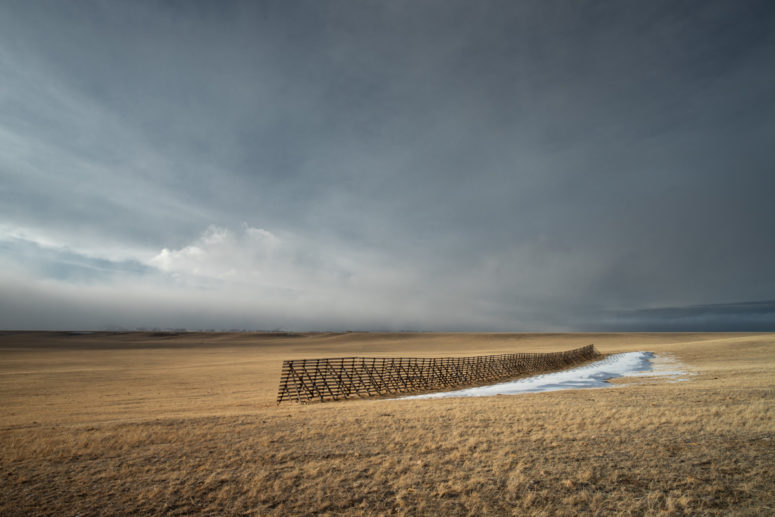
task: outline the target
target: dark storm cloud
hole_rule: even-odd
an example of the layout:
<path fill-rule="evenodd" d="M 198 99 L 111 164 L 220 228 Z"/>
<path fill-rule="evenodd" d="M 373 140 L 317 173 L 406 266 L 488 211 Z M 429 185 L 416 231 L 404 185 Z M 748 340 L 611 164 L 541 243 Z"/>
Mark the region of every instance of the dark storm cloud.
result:
<path fill-rule="evenodd" d="M 681 332 L 697 330 L 732 332 L 736 331 L 759 332 L 775 332 L 775 301 L 753 302 L 703 305 L 686 307 L 676 307 L 623 312 L 616 314 L 606 321 L 605 326 L 610 329 L 630 331 L 674 331 Z"/>
<path fill-rule="evenodd" d="M 0 19 L 0 222 L 8 235 L 54 243 L 39 250 L 68 248 L 85 257 L 143 265 L 142 278 L 163 274 L 223 282 L 224 300 L 240 284 L 281 290 L 257 303 L 253 313 L 304 326 L 526 330 L 605 327 L 611 311 L 771 298 L 774 292 L 775 216 L 772 136 L 775 132 L 775 16 L 769 2 L 427 2 L 284 2 L 67 2 L 5 4 Z M 168 307 L 170 326 L 187 326 L 198 318 Z M 2 248 L 8 263 L 23 264 L 19 248 Z M 138 301 L 155 294 L 152 280 Z M 42 273 L 29 266 L 32 283 Z"/>

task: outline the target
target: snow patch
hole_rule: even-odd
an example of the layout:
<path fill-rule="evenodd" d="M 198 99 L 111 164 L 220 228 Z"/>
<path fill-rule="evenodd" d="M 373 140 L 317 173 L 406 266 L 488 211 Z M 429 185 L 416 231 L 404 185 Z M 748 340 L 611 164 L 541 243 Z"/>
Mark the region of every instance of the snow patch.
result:
<path fill-rule="evenodd" d="M 416 399 L 505 395 L 551 391 L 567 389 L 594 388 L 611 387 L 607 380 L 623 377 L 669 377 L 671 382 L 685 381 L 686 371 L 677 369 L 683 365 L 671 355 L 657 356 L 651 352 L 630 352 L 612 355 L 602 360 L 573 369 L 545 374 L 496 384 L 453 391 L 431 393 L 404 397 L 400 399 Z"/>

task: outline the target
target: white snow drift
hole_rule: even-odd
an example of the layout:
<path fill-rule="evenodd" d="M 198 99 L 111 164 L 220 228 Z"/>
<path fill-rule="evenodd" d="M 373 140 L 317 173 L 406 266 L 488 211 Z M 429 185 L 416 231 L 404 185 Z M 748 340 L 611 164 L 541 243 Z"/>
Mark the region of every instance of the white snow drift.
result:
<path fill-rule="evenodd" d="M 608 379 L 630 376 L 663 376 L 670 377 L 675 381 L 677 377 L 685 375 L 684 371 L 675 369 L 667 370 L 662 369 L 669 365 L 672 369 L 681 365 L 672 356 L 659 361 L 666 364 L 652 365 L 655 354 L 651 352 L 631 352 L 613 355 L 604 359 L 581 367 L 492 385 L 445 392 L 441 392 L 403 397 L 404 399 L 490 396 L 550 391 L 566 389 L 593 388 L 610 386 Z"/>

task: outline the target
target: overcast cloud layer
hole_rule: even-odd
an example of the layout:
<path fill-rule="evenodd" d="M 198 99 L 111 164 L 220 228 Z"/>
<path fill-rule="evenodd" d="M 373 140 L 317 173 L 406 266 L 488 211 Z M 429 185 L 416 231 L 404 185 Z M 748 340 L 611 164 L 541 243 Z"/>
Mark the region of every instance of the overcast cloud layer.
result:
<path fill-rule="evenodd" d="M 277 329 L 475 330 L 775 330 L 775 303 L 749 303 L 775 299 L 775 8 L 770 1 L 453 2 L 445 1 L 369 2 L 3 2 L 0 6 L 0 329 L 76 329 L 156 327 Z"/>

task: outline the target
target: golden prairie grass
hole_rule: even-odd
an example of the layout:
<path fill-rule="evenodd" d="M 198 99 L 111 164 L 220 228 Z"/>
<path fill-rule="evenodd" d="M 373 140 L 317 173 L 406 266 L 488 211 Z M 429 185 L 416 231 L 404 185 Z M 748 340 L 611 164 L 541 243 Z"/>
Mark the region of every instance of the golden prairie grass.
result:
<path fill-rule="evenodd" d="M 64 334 L 8 333 L 0 337 L 0 515 L 122 515 L 130 513 L 288 515 L 527 515 L 627 514 L 636 515 L 764 515 L 775 509 L 775 412 L 775 334 L 518 334 L 410 334 L 206 335 L 155 336 L 143 334 L 69 336 Z M 306 405 L 274 404 L 281 360 L 288 358 L 357 355 L 462 355 L 563 350 L 591 343 L 604 353 L 644 350 L 673 354 L 698 373 L 685 383 L 645 382 L 619 387 L 510 396 L 432 400 L 366 400 Z"/>

